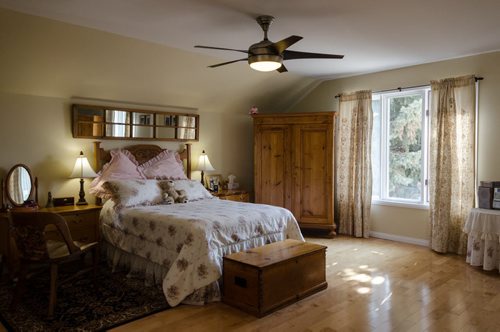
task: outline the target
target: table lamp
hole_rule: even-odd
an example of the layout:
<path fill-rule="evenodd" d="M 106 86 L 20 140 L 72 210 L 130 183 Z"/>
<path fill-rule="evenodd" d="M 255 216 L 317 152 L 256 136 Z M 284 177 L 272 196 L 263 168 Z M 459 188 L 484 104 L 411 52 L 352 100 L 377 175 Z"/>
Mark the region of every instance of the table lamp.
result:
<path fill-rule="evenodd" d="M 201 182 L 204 186 L 204 171 L 213 171 L 215 170 L 211 164 L 208 157 L 205 152 L 205 150 L 203 150 L 201 155 L 199 157 L 197 170 L 201 171 Z"/>
<path fill-rule="evenodd" d="M 92 168 L 89 163 L 86 157 L 84 156 L 82 150 L 79 156 L 76 161 L 72 172 L 69 178 L 80 178 L 80 185 L 79 200 L 75 205 L 86 205 L 88 204 L 85 199 L 84 184 L 84 178 L 93 178 L 97 176 L 97 175 Z"/>

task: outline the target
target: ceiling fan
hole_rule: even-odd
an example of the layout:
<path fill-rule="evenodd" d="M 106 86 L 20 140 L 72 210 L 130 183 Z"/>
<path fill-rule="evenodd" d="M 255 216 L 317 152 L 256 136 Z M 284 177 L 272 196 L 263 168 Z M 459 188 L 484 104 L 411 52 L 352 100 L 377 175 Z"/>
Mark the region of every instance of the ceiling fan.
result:
<path fill-rule="evenodd" d="M 255 19 L 264 32 L 264 39 L 261 41 L 250 46 L 248 50 L 244 50 L 207 46 L 197 45 L 193 47 L 200 48 L 234 51 L 244 53 L 248 55 L 247 57 L 235 60 L 208 66 L 213 68 L 241 61 L 248 61 L 251 68 L 260 71 L 269 71 L 276 70 L 281 73 L 287 71 L 286 67 L 281 63 L 285 60 L 306 59 L 314 58 L 319 59 L 342 59 L 344 55 L 314 53 L 286 50 L 291 46 L 302 39 L 303 37 L 294 35 L 274 43 L 268 39 L 267 33 L 270 25 L 274 19 L 274 16 L 262 15 Z"/>

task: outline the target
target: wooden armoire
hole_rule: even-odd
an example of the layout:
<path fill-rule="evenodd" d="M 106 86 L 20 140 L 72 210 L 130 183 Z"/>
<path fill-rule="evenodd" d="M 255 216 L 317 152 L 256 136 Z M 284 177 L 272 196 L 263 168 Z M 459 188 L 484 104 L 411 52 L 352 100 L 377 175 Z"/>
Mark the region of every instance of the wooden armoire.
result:
<path fill-rule="evenodd" d="M 334 128 L 335 112 L 322 112 L 320 113 L 260 114 L 253 115 L 254 121 L 254 176 L 255 202 L 279 206 L 289 209 L 294 215 L 302 229 L 312 229 L 328 231 L 328 235 L 333 236 L 335 232 L 333 195 L 334 149 Z"/>

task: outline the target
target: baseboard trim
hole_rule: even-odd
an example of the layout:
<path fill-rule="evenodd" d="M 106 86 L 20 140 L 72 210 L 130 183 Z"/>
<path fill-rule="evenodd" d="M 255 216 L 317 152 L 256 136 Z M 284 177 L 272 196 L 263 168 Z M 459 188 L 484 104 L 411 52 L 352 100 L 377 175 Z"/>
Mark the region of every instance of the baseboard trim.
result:
<path fill-rule="evenodd" d="M 426 240 L 422 239 L 403 236 L 379 232 L 375 232 L 371 231 L 370 234 L 371 237 L 383 239 L 390 240 L 398 242 L 408 243 L 428 247 L 430 244 L 429 240 Z"/>

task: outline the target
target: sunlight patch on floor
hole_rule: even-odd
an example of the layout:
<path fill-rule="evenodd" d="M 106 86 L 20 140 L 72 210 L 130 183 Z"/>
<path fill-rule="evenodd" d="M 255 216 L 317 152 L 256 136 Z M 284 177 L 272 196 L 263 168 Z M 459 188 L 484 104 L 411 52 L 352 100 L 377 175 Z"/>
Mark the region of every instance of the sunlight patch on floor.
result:
<path fill-rule="evenodd" d="M 360 294 L 366 294 L 370 293 L 371 289 L 372 288 L 366 287 L 359 287 L 358 289 L 357 287 L 357 292 Z"/>
<path fill-rule="evenodd" d="M 384 283 L 385 279 L 385 278 L 381 276 L 377 276 L 373 278 L 372 277 L 371 283 L 374 285 L 379 285 L 383 283 Z"/>

